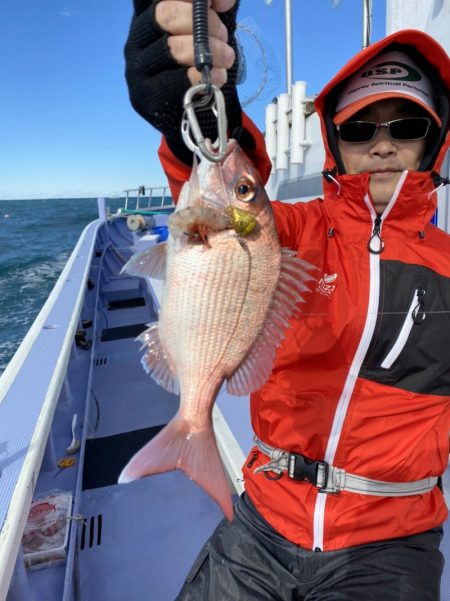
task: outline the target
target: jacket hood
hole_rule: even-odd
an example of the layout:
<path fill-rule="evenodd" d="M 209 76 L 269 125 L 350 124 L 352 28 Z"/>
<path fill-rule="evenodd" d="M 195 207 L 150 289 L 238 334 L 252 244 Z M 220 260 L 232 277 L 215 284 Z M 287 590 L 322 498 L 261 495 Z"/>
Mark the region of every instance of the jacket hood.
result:
<path fill-rule="evenodd" d="M 442 128 L 435 128 L 434 132 L 430 134 L 425 155 L 418 170 L 439 172 L 447 149 L 450 143 L 449 130 L 450 82 L 450 60 L 446 52 L 433 38 L 421 31 L 409 29 L 399 31 L 377 42 L 362 50 L 347 63 L 328 84 L 315 100 L 315 105 L 321 121 L 322 134 L 324 142 L 326 155 L 324 169 L 342 174 L 345 172 L 338 149 L 335 126 L 333 121 L 340 92 L 346 79 L 355 73 L 366 63 L 382 52 L 393 49 L 399 49 L 408 54 L 422 67 L 432 82 L 437 114 L 442 122 Z"/>

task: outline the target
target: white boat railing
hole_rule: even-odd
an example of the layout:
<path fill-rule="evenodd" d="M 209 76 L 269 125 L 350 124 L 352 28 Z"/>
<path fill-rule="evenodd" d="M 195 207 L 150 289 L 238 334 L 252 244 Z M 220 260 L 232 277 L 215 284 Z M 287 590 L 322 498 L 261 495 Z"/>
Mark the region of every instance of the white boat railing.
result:
<path fill-rule="evenodd" d="M 122 210 L 123 212 L 155 209 L 167 208 L 174 207 L 169 186 L 153 187 L 140 186 L 139 188 L 125 190 L 125 204 Z"/>
<path fill-rule="evenodd" d="M 27 446 L 25 452 L 15 453 L 13 449 L 9 449 L 14 460 L 8 465 L 8 456 L 3 457 L 6 466 L 2 471 L 0 535 L 0 601 L 6 598 L 30 507 L 36 482 L 43 458 L 57 402 L 63 385 L 69 359 L 74 343 L 74 337 L 79 323 L 97 230 L 103 223 L 98 219 L 86 227 L 47 300 L 11 361 L 0 379 L 0 441 L 13 442 L 15 434 L 21 432 L 24 439 L 19 443 Z M 38 415 L 35 422 L 28 424 L 28 416 L 24 416 L 24 395 L 30 392 L 36 397 Z M 32 353 L 45 357 L 37 374 L 36 361 L 28 360 Z M 66 295 L 70 294 L 70 303 Z"/>

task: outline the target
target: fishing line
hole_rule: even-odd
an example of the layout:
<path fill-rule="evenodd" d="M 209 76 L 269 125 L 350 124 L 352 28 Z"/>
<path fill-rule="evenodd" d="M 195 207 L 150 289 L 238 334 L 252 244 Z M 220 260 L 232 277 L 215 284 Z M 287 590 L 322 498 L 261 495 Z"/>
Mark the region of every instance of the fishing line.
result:
<path fill-rule="evenodd" d="M 236 85 L 238 86 L 241 106 L 246 107 L 257 100 L 270 99 L 276 94 L 281 78 L 281 69 L 277 61 L 275 53 L 265 37 L 252 19 L 247 18 L 237 24 L 236 34 L 238 63 L 238 68 Z"/>
<path fill-rule="evenodd" d="M 352 316 L 369 315 L 388 316 L 392 316 L 396 315 L 403 316 L 410 314 L 409 311 L 396 311 L 387 312 L 389 311 L 379 312 L 355 311 L 351 311 L 349 312 Z M 339 314 L 338 310 L 337 312 L 308 312 L 300 311 L 302 312 L 295 317 L 308 316 L 334 316 Z M 450 314 L 450 310 L 446 310 L 434 311 L 430 310 L 425 312 L 426 315 L 443 315 Z"/>

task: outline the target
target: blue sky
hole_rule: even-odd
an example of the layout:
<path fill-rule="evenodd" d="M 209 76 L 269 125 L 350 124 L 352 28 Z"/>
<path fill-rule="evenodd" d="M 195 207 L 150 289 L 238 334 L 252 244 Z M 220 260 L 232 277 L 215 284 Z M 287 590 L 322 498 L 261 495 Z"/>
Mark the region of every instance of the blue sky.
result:
<path fill-rule="evenodd" d="M 143 185 L 165 185 L 166 181 L 156 155 L 160 135 L 134 112 L 129 102 L 124 76 L 123 50 L 132 10 L 132 0 L 0 0 L 0 129 L 2 136 L 0 155 L 0 199 L 100 196 L 118 194 L 124 189 Z M 294 49 L 293 80 L 307 80 L 307 94 L 317 94 L 334 74 L 361 46 L 362 1 L 356 0 L 292 0 Z M 254 32 L 263 45 L 271 67 L 270 84 L 260 98 L 247 106 L 247 111 L 260 128 L 264 128 L 264 106 L 271 98 L 285 91 L 284 46 L 284 0 L 242 0 L 239 21 Z M 248 97 L 259 85 L 262 75 L 258 67 L 261 63 L 253 34 L 244 33 L 243 42 L 249 47 L 248 79 L 242 88 L 243 96 Z M 372 41 L 380 39 L 385 32 L 385 0 L 373 0 L 373 22 Z"/>

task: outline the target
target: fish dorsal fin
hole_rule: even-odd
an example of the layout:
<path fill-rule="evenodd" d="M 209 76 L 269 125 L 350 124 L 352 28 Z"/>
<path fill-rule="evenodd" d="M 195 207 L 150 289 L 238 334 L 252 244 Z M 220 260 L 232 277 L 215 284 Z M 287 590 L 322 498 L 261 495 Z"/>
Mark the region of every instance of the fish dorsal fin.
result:
<path fill-rule="evenodd" d="M 160 243 L 144 251 L 133 256 L 125 265 L 120 272 L 122 273 L 126 272 L 130 275 L 141 277 L 153 277 L 159 279 L 165 279 L 167 258 L 167 244 L 165 241 L 164 243 Z"/>
<path fill-rule="evenodd" d="M 282 249 L 282 260 L 279 280 L 266 321 L 262 330 L 249 351 L 246 358 L 227 383 L 227 389 L 230 394 L 241 396 L 256 391 L 264 385 L 271 373 L 277 348 L 285 336 L 289 319 L 299 312 L 298 302 L 303 302 L 302 294 L 310 290 L 305 282 L 316 279 L 308 272 L 316 268 L 297 257 L 295 252 L 287 249 Z"/>
<path fill-rule="evenodd" d="M 144 347 L 146 351 L 141 360 L 144 370 L 153 378 L 155 382 L 169 392 L 175 394 L 179 394 L 179 382 L 177 377 L 169 362 L 166 354 L 161 345 L 159 334 L 159 328 L 158 324 L 148 324 L 151 326 L 141 334 L 136 340 L 142 343 L 141 351 Z"/>

